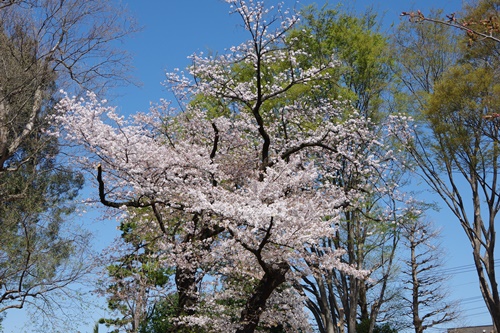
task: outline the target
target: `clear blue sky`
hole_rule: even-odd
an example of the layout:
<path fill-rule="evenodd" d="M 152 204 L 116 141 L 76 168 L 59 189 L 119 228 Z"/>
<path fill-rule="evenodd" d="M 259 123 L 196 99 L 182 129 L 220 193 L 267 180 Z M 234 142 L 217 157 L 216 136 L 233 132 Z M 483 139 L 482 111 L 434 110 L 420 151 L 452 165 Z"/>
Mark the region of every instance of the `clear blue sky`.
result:
<path fill-rule="evenodd" d="M 160 84 L 164 79 L 164 72 L 176 68 L 184 68 L 188 63 L 187 57 L 194 52 L 211 50 L 217 52 L 221 52 L 233 45 L 238 44 L 247 38 L 239 23 L 238 17 L 229 15 L 229 6 L 222 0 L 122 0 L 144 28 L 142 32 L 120 45 L 133 53 L 135 70 L 133 75 L 142 83 L 142 87 L 128 87 L 118 91 L 119 96 L 113 99 L 113 104 L 118 105 L 121 112 L 129 114 L 139 111 L 147 111 L 150 103 L 168 96 Z M 452 273 L 449 277 L 449 287 L 452 298 L 465 300 L 462 306 L 463 312 L 463 321 L 460 325 L 475 325 L 490 324 L 489 316 L 481 298 L 474 270 L 472 268 L 472 258 L 469 243 L 455 219 L 444 208 L 438 213 L 432 214 L 431 218 L 436 225 L 443 228 L 443 246 L 447 252 L 443 274 Z M 399 13 L 412 9 L 420 9 L 426 11 L 430 8 L 444 8 L 446 13 L 460 9 L 461 0 L 444 0 L 440 1 L 422 0 L 417 2 L 406 0 L 391 0 L 381 1 L 359 0 L 355 2 L 345 2 L 348 8 L 354 8 L 359 12 L 370 6 L 380 13 L 384 29 L 389 30 L 391 23 L 399 24 L 400 18 Z M 102 248 L 111 242 L 116 234 L 116 221 L 95 222 L 93 217 L 89 217 L 89 228 L 97 231 L 96 248 Z M 3 323 L 6 333 L 32 332 L 24 324 L 30 321 L 22 311 L 11 311 Z M 92 332 L 93 323 L 103 314 L 98 312 L 90 314 L 89 324 L 81 328 L 82 333 Z M 297 6 L 316 3 L 321 7 L 326 1 L 302 0 Z M 286 5 L 293 8 L 295 1 L 285 1 Z M 331 1 L 329 6 L 335 6 L 338 2 Z M 101 324 L 101 332 L 106 332 Z"/>

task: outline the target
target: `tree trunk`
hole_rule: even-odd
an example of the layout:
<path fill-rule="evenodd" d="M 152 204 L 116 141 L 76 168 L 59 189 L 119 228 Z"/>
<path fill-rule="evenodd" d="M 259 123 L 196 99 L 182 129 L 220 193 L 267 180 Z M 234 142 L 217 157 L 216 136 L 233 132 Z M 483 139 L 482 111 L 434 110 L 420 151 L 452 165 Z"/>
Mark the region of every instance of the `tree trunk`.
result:
<path fill-rule="evenodd" d="M 240 320 L 241 326 L 237 329 L 236 333 L 253 333 L 255 330 L 260 320 L 261 315 L 265 309 L 266 303 L 273 291 L 280 285 L 286 281 L 285 277 L 290 268 L 287 262 L 280 262 L 282 263 L 271 265 L 266 265 L 266 272 L 255 289 L 254 292 L 246 303 L 246 308 L 242 311 Z"/>
<path fill-rule="evenodd" d="M 478 184 L 479 182 L 474 174 L 470 183 L 472 191 L 474 211 L 474 218 L 472 228 L 467 226 L 463 221 L 461 224 L 469 238 L 473 249 L 473 256 L 474 262 L 478 276 L 481 293 L 485 302 L 496 330 L 500 327 L 500 301 L 498 289 L 498 285 L 496 279 L 494 259 L 494 252 L 496 236 L 495 231 L 495 217 L 496 213 L 493 206 L 492 201 L 488 202 L 489 218 L 489 223 L 486 230 L 484 221 L 481 214 L 481 199 L 479 193 Z M 485 249 L 483 255 L 481 255 L 481 249 Z"/>
<path fill-rule="evenodd" d="M 178 306 L 177 313 L 179 316 L 184 315 L 190 315 L 194 314 L 193 306 L 197 304 L 197 299 L 196 292 L 197 294 L 196 277 L 196 268 L 184 268 L 177 266 L 175 276 L 175 281 L 177 289 L 178 295 Z"/>
<path fill-rule="evenodd" d="M 348 306 L 344 308 L 346 311 L 346 317 L 347 323 L 348 333 L 356 333 L 357 329 L 357 306 L 359 301 L 360 281 L 353 277 L 350 276 L 345 278 L 348 280 L 348 287 L 345 291 L 348 295 Z M 355 245 L 356 235 L 354 229 L 358 221 L 357 221 L 356 217 L 353 212 L 352 215 L 349 219 L 349 223 L 347 223 L 348 239 L 347 248 L 349 259 L 349 264 L 354 266 L 359 269 L 359 265 L 357 256 L 358 252 L 356 250 Z"/>

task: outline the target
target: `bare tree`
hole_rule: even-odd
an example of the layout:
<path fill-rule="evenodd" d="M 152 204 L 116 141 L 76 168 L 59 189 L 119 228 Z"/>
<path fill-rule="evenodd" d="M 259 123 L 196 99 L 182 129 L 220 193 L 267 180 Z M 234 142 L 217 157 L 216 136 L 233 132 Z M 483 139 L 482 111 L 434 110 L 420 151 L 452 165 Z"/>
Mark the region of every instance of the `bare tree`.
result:
<path fill-rule="evenodd" d="M 432 224 L 426 223 L 419 219 L 413 223 L 403 224 L 404 231 L 402 234 L 404 240 L 404 244 L 408 250 L 408 254 L 403 261 L 404 265 L 403 273 L 405 277 L 404 281 L 404 289 L 410 292 L 404 297 L 406 313 L 412 320 L 415 333 L 421 333 L 435 326 L 452 321 L 458 317 L 458 303 L 447 300 L 447 293 L 444 284 L 447 275 L 438 274 L 443 265 L 443 253 L 438 242 L 439 230 L 434 230 Z"/>

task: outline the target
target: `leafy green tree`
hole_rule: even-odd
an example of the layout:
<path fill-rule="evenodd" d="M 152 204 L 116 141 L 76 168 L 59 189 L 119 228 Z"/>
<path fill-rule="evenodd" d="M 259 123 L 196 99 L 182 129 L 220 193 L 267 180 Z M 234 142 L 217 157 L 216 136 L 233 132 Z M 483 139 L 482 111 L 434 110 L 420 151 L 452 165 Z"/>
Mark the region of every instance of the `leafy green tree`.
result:
<path fill-rule="evenodd" d="M 324 246 L 328 247 L 346 249 L 345 262 L 360 269 L 371 270 L 370 283 L 354 278 L 335 270 L 322 272 L 312 276 L 305 276 L 300 288 L 308 297 L 306 304 L 313 315 L 320 332 L 335 332 L 338 326 L 345 322 L 350 333 L 355 331 L 358 318 L 372 324 L 368 329 L 373 330 L 378 320 L 386 320 L 397 313 L 390 305 L 397 295 L 389 286 L 394 273 L 393 266 L 396 248 L 399 238 L 397 228 L 384 226 L 381 222 L 381 212 L 379 203 L 388 204 L 382 197 L 373 196 L 365 202 L 345 212 L 343 220 L 335 237 L 325 239 Z M 305 22 L 301 29 L 292 33 L 291 38 L 304 48 L 310 50 L 313 56 L 302 61 L 317 63 L 328 61 L 333 49 L 335 60 L 340 61 L 340 67 L 332 71 L 330 80 L 320 83 L 321 88 L 307 93 L 319 101 L 325 96 L 341 97 L 348 100 L 360 112 L 360 116 L 373 121 L 373 131 L 383 131 L 381 123 L 386 109 L 383 96 L 390 93 L 392 59 L 388 51 L 388 40 L 378 30 L 375 14 L 368 11 L 362 17 L 325 8 L 319 10 L 310 6 L 305 13 Z M 349 186 L 365 182 L 364 176 L 346 170 L 330 181 Z M 394 181 L 401 184 L 404 173 L 394 173 L 398 179 L 385 179 L 386 182 Z M 358 153 L 371 153 L 362 149 Z"/>
<path fill-rule="evenodd" d="M 83 261 L 78 264 L 73 260 L 86 260 L 83 254 L 89 252 L 84 250 L 88 243 L 88 237 L 84 234 L 74 233 L 65 229 L 65 222 L 69 214 L 73 212 L 74 206 L 71 202 L 75 197 L 82 184 L 82 176 L 60 167 L 54 171 L 54 158 L 47 158 L 57 146 L 52 145 L 33 158 L 16 171 L 0 177 L 3 184 L 7 183 L 10 193 L 19 194 L 22 189 L 26 198 L 2 203 L 0 207 L 0 236 L 3 241 L 0 251 L 0 312 L 13 308 L 22 308 L 26 302 L 50 291 L 59 289 L 81 277 L 88 270 L 88 265 Z M 82 255 L 74 258 L 77 253 Z"/>
<path fill-rule="evenodd" d="M 323 84 L 322 91 L 330 95 L 351 101 L 354 108 L 359 111 L 365 118 L 370 118 L 376 122 L 380 120 L 384 97 L 390 85 L 392 76 L 391 71 L 392 58 L 388 48 L 387 37 L 378 31 L 377 14 L 369 10 L 362 15 L 358 15 L 327 8 L 319 9 L 311 5 L 304 12 L 305 23 L 302 30 L 296 32 L 299 44 L 304 43 L 313 56 L 311 61 L 320 62 L 329 61 L 333 51 L 334 59 L 340 62 L 340 66 L 333 71 L 331 80 Z M 316 98 L 321 98 L 321 94 L 317 91 L 313 91 L 317 94 Z"/>
<path fill-rule="evenodd" d="M 154 304 L 150 309 L 146 319 L 142 322 L 140 326 L 139 333 L 163 333 L 178 332 L 178 327 L 174 323 L 177 313 L 176 305 L 177 303 L 176 296 L 177 295 L 173 294 L 170 296 L 160 300 Z"/>

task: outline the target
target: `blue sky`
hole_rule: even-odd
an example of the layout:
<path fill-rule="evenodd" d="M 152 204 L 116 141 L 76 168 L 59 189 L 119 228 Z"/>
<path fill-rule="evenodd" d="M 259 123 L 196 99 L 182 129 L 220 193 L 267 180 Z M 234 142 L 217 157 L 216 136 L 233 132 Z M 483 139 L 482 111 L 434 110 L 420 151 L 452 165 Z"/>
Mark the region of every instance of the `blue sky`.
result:
<path fill-rule="evenodd" d="M 138 87 L 132 86 L 118 90 L 118 96 L 112 99 L 112 103 L 118 106 L 121 112 L 128 114 L 140 111 L 147 111 L 150 104 L 168 96 L 160 83 L 164 80 L 165 70 L 171 71 L 175 68 L 183 68 L 189 63 L 187 57 L 194 52 L 210 50 L 216 52 L 222 52 L 226 48 L 244 41 L 247 37 L 239 25 L 238 17 L 229 15 L 229 6 L 221 0 L 122 0 L 144 28 L 142 32 L 127 40 L 120 46 L 130 51 L 134 57 L 133 64 L 136 70 L 132 73 L 142 85 Z M 431 214 L 430 219 L 443 230 L 442 244 L 447 253 L 443 274 L 449 274 L 449 286 L 452 298 L 466 300 L 463 304 L 463 325 L 481 325 L 490 323 L 489 316 L 482 301 L 472 264 L 471 250 L 468 241 L 454 218 L 444 208 L 439 212 Z M 461 0 L 444 0 L 440 1 L 422 0 L 416 2 L 405 0 L 391 0 L 381 1 L 359 0 L 355 2 L 345 2 L 347 7 L 362 11 L 368 7 L 372 7 L 379 12 L 383 21 L 383 29 L 389 30 L 392 23 L 398 24 L 400 20 L 400 12 L 418 8 L 426 12 L 429 8 L 444 8 L 446 13 L 460 9 Z M 96 222 L 94 215 L 87 217 L 89 228 L 97 230 L 96 247 L 102 248 L 111 242 L 116 234 L 116 221 L 104 221 Z M 11 311 L 3 323 L 6 333 L 31 332 L 30 328 L 23 325 L 30 321 L 22 311 Z M 316 3 L 321 7 L 326 1 L 301 0 L 297 7 L 306 4 Z M 90 321 L 95 322 L 103 313 L 93 312 Z M 82 328 L 82 333 L 92 332 L 93 323 Z M 296 1 L 285 1 L 286 5 L 292 7 L 296 5 Z M 335 6 L 338 2 L 330 1 L 330 6 Z M 106 331 L 101 326 L 101 333 Z"/>
<path fill-rule="evenodd" d="M 144 28 L 142 32 L 135 37 L 127 41 L 123 46 L 134 54 L 135 77 L 144 85 L 138 89 L 127 88 L 125 97 L 117 100 L 117 104 L 121 105 L 123 112 L 146 111 L 150 101 L 156 101 L 160 98 L 165 97 L 165 92 L 160 84 L 164 79 L 165 69 L 170 71 L 174 68 L 183 68 L 189 63 L 186 57 L 194 52 L 211 50 L 217 52 L 221 52 L 233 45 L 238 44 L 247 38 L 240 24 L 239 17 L 235 15 L 229 15 L 229 5 L 222 0 L 151 0 L 147 1 L 133 0 L 122 0 Z M 316 3 L 320 9 L 327 2 L 332 8 L 342 3 L 341 8 L 353 9 L 360 13 L 370 7 L 380 13 L 385 29 L 389 31 L 391 23 L 399 24 L 400 20 L 400 12 L 412 9 L 442 8 L 453 11 L 460 7 L 461 0 L 443 0 L 439 1 L 425 0 L 419 0 L 416 5 L 414 0 L 363 0 L 353 1 L 299 0 L 284 0 L 286 6 L 299 8 L 305 5 Z M 275 3 L 277 0 L 266 0 L 267 3 Z"/>

